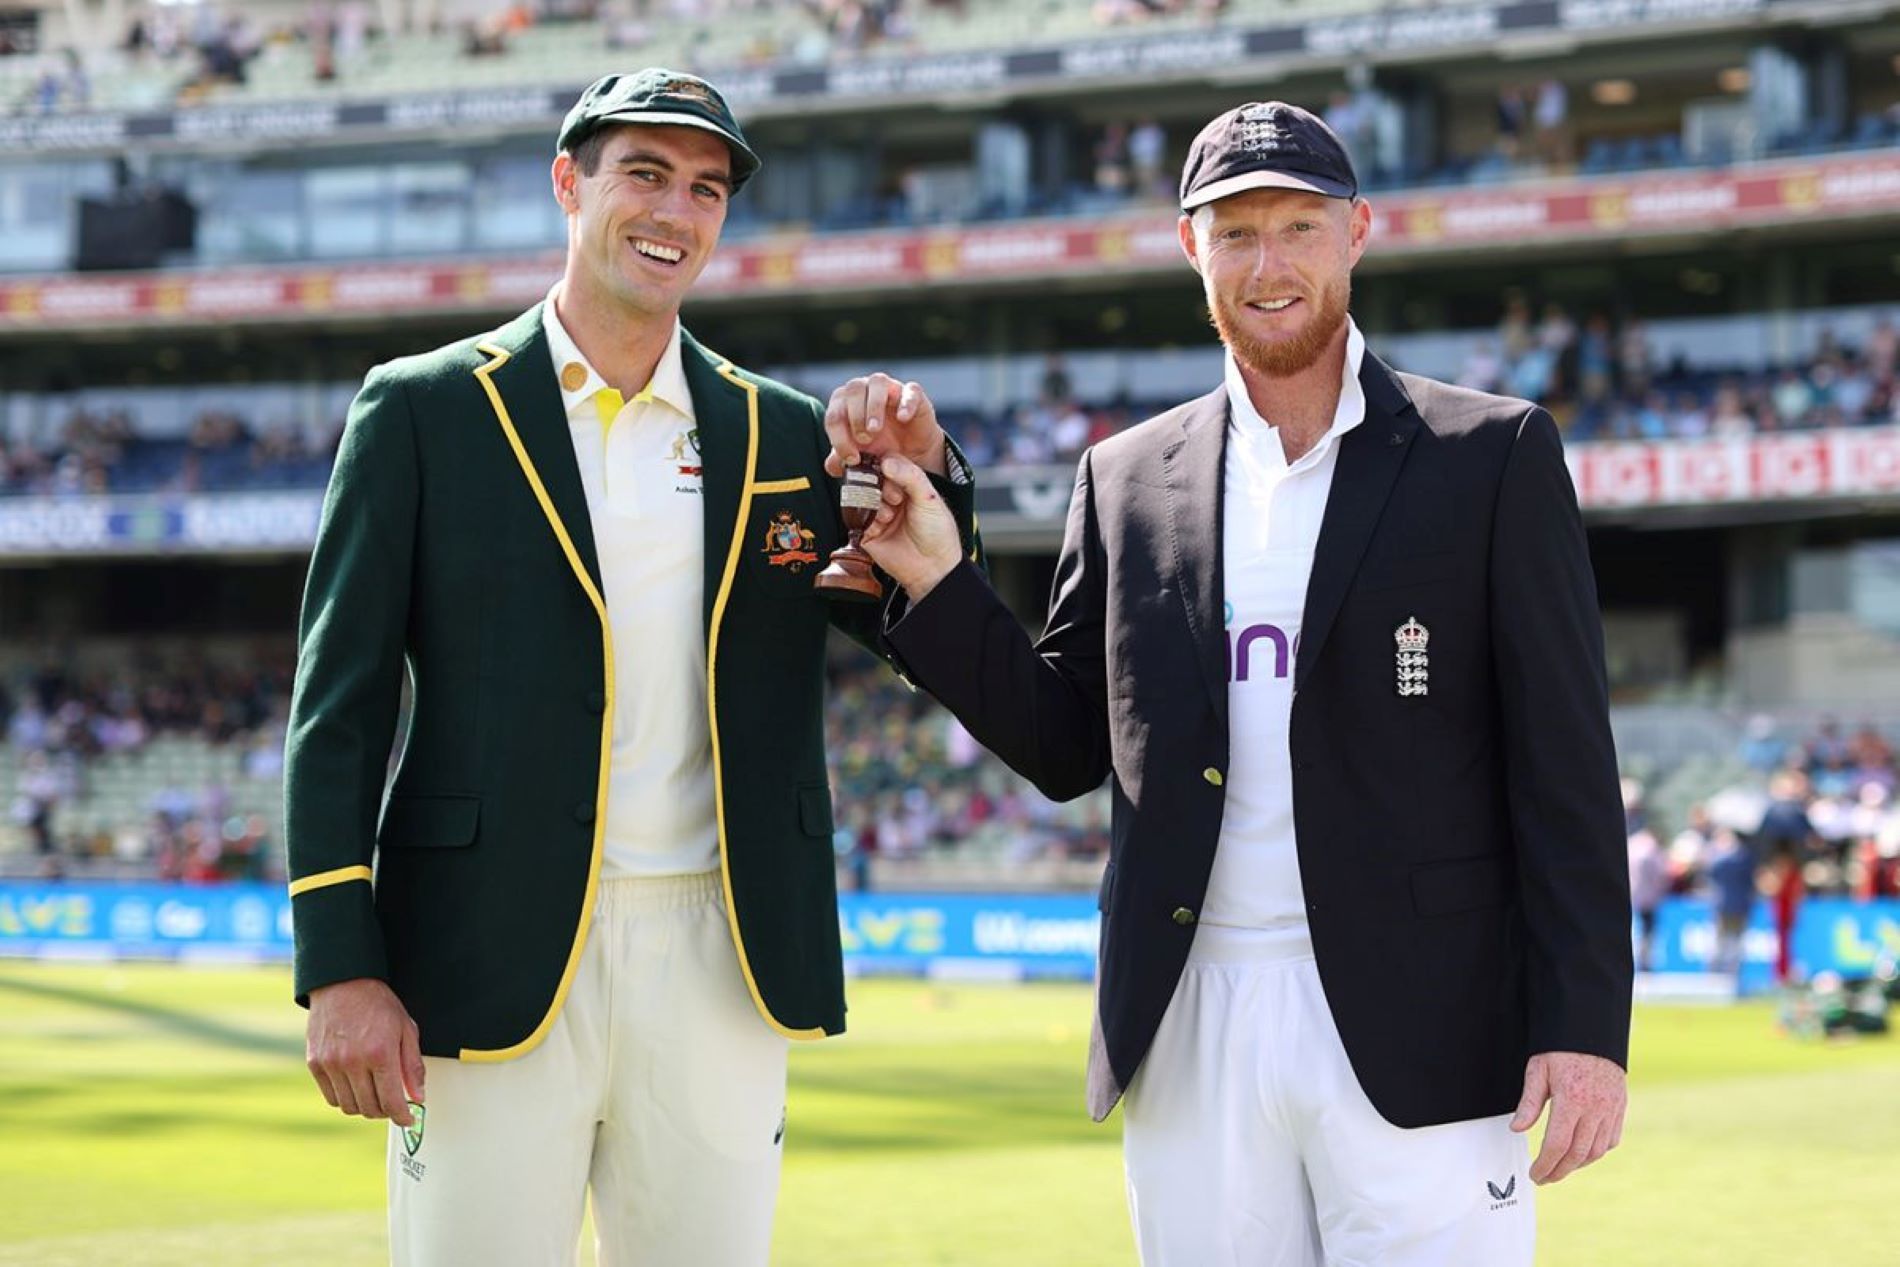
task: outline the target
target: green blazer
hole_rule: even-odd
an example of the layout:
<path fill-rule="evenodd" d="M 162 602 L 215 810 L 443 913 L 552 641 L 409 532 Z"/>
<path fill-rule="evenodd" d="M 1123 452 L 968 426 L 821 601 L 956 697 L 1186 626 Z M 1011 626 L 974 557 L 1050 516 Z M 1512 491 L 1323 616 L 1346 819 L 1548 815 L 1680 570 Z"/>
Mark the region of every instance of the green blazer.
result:
<path fill-rule="evenodd" d="M 615 698 L 610 631 L 583 487 L 538 305 L 494 333 L 374 369 L 352 407 L 329 487 L 307 581 L 287 746 L 286 821 L 298 1001 L 325 984 L 362 977 L 387 979 L 419 1025 L 423 1053 L 495 1062 L 527 1053 L 547 1035 L 579 965 L 599 882 Z M 834 624 L 885 657 L 879 605 L 831 602 L 812 589 L 814 571 L 845 538 L 818 401 L 733 366 L 685 335 L 683 361 L 697 416 L 703 472 L 707 688 L 721 868 L 730 924 L 745 982 L 763 1018 L 788 1037 L 814 1038 L 843 1030 L 844 1004 L 822 716 L 826 627 Z M 810 532 L 815 564 L 776 564 L 767 531 L 785 513 Z M 939 482 L 977 558 L 970 484 Z M 394 781 L 384 794 L 406 669 L 413 707 Z"/>

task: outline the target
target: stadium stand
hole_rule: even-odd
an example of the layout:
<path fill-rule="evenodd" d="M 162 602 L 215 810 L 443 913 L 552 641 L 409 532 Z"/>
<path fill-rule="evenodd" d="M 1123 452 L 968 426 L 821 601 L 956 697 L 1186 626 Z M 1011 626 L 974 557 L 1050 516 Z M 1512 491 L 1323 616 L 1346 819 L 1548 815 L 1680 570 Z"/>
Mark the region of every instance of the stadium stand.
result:
<path fill-rule="evenodd" d="M 1458 357 L 1442 338 L 1384 347 L 1400 367 L 1438 375 L 1466 386 L 1539 400 L 1551 408 L 1571 441 L 1720 438 L 1841 427 L 1900 424 L 1900 398 L 1895 391 L 1897 335 L 1893 316 L 1885 311 L 1857 315 L 1865 336 L 1848 344 L 1822 319 L 1811 356 L 1790 365 L 1693 364 L 1681 355 L 1660 364 L 1656 340 L 1670 336 L 1634 319 L 1618 330 L 1599 314 L 1580 325 L 1558 304 L 1536 316 L 1520 296 L 1510 301 L 1494 337 L 1466 334 Z M 49 399 L 39 417 L 0 434 L 0 495 L 278 490 L 322 487 L 353 384 L 337 383 L 312 392 L 293 384 L 207 390 L 161 388 L 76 392 L 69 403 Z M 997 469 L 1073 462 L 1083 448 L 1173 402 L 1163 391 L 1132 400 L 1125 386 L 1108 392 L 1063 370 L 1032 376 L 1029 357 L 1015 376 L 1023 392 L 1002 410 L 986 411 L 938 391 L 940 384 L 979 376 L 973 363 L 907 367 L 945 402 L 945 422 L 980 467 Z M 856 369 L 840 365 L 785 371 L 821 397 Z M 1149 381 L 1140 352 L 1123 356 L 1125 381 Z"/>
<path fill-rule="evenodd" d="M 0 809 L 0 875 L 176 880 L 194 883 L 281 878 L 281 771 L 288 684 L 287 651 L 278 651 L 281 667 L 264 672 L 199 665 L 77 677 L 55 670 L 18 670 L 0 686 Z M 1670 893 L 1703 896 L 1724 833 L 1740 837 L 1763 863 L 1780 848 L 1795 852 L 1808 893 L 1866 899 L 1900 896 L 1899 717 L 1844 725 L 1828 715 L 1744 716 L 1722 708 L 1643 705 L 1615 711 L 1633 838 L 1645 833 L 1664 849 Z M 1107 793 L 1053 805 L 988 754 L 937 704 L 855 659 L 840 657 L 833 668 L 827 738 L 839 825 L 834 847 L 847 885 L 968 890 L 1062 888 L 1088 882 L 1107 847 Z M 1793 807 L 1770 814 L 1777 799 Z"/>
<path fill-rule="evenodd" d="M 234 503 L 315 505 L 349 398 L 370 363 L 473 332 L 545 288 L 562 227 L 546 196 L 546 102 L 603 71 L 659 62 L 730 77 L 769 165 L 726 229 L 746 256 L 688 319 L 713 347 L 819 394 L 873 364 L 925 381 L 997 499 L 996 585 L 1031 624 L 1039 617 L 1076 451 L 1149 412 L 1208 389 L 1219 363 L 1169 235 L 1169 185 L 1194 127 L 1233 100 L 1282 94 L 1323 110 L 1354 150 L 1375 206 L 1394 209 L 1354 298 L 1373 347 L 1402 368 L 1550 403 L 1576 455 L 1621 463 L 1608 496 L 1581 477 L 1604 601 L 1619 742 L 1641 830 L 1662 837 L 1678 892 L 1702 886 L 1714 833 L 1757 833 L 1778 785 L 1816 830 L 1806 878 L 1814 891 L 1875 894 L 1890 882 L 1892 757 L 1831 764 L 1821 708 L 1900 736 L 1900 561 L 1888 558 L 1897 487 L 1883 428 L 1896 424 L 1892 160 L 1900 141 L 1900 41 L 1876 4 L 1822 23 L 1811 6 L 1623 6 L 1627 30 L 1582 29 L 1591 5 L 1548 6 L 1530 40 L 1442 38 L 1394 50 L 1361 33 L 1446 12 L 1422 0 L 999 0 L 770 3 L 724 0 L 416 7 L 302 1 L 132 7 L 125 26 L 71 30 L 67 15 L 107 9 L 35 3 L 36 35 L 0 52 L 0 128 L 37 141 L 0 160 L 0 393 L 0 870 L 193 879 L 275 874 L 287 634 L 307 536 L 247 521 L 199 539 L 189 522 Z M 1103 797 L 1052 807 L 975 747 L 929 700 L 840 653 L 830 721 L 841 874 L 877 886 L 1086 887 L 1105 843 Z M 86 289 L 70 220 L 76 200 L 149 184 L 181 189 L 200 211 L 196 245 Z M 177 121 L 382 108 L 382 101 L 513 96 L 541 104 L 502 123 L 319 131 L 307 148 L 265 134 L 195 135 Z M 165 593 L 186 565 L 217 575 L 192 599 L 212 611 L 265 582 L 242 627 L 255 646 L 149 663 L 127 647 L 197 636 Z M 1133 47 L 1174 53 L 1135 72 L 974 86 L 952 72 L 992 55 Z M 1720 449 L 1760 486 L 1683 494 L 1654 453 Z M 1300 32 L 1300 56 L 1213 65 L 1194 38 L 1279 25 Z M 872 83 L 925 59 L 969 56 L 919 87 L 778 94 L 775 75 Z M 270 291 L 259 322 L 194 308 L 197 282 Z M 87 142 L 87 121 L 142 110 L 173 128 L 148 149 L 136 133 Z M 325 303 L 352 278 L 400 297 L 355 309 Z M 1095 242 L 1052 271 L 1041 254 L 1070 230 Z M 1786 436 L 1792 464 L 1771 479 L 1759 439 Z M 969 263 L 968 244 L 1017 246 L 1024 251 Z M 487 290 L 489 266 L 526 279 Z"/>
<path fill-rule="evenodd" d="M 0 874 L 171 879 L 198 883 L 280 877 L 284 723 L 288 710 L 288 648 L 274 654 L 284 666 L 269 671 L 202 665 L 128 667 L 119 673 L 74 675 L 59 669 L 22 669 L 0 683 Z M 832 675 L 828 742 L 840 822 L 836 847 L 843 866 L 864 886 L 871 868 L 909 883 L 948 887 L 1062 887 L 1084 877 L 1106 851 L 1107 793 L 1064 805 L 1050 803 L 984 751 L 934 702 L 855 660 L 840 659 Z"/>
<path fill-rule="evenodd" d="M 1313 17 L 1295 0 L 1202 4 L 1134 0 L 868 4 L 838 0 L 792 6 L 700 0 L 612 5 L 597 10 L 523 4 L 435 16 L 432 29 L 394 30 L 378 8 L 355 0 L 344 4 L 159 5 L 140 10 L 115 44 L 71 43 L 55 10 L 44 11 L 44 52 L 0 57 L 0 113 L 33 116 L 197 107 L 297 106 L 432 94 L 568 90 L 635 60 L 741 76 L 764 69 L 874 66 L 913 57 L 995 53 L 1028 46 L 1085 48 L 1095 38 L 1241 28 Z M 1367 190 L 1479 187 L 1552 176 L 1711 169 L 1765 157 L 1877 151 L 1900 142 L 1900 97 L 1884 85 L 1866 83 L 1831 112 L 1782 118 L 1745 107 L 1752 70 L 1736 66 L 1716 99 L 1660 71 L 1639 84 L 1587 74 L 1539 71 L 1472 88 L 1446 82 L 1429 110 L 1445 122 L 1426 145 L 1394 94 L 1360 87 L 1358 75 L 1317 102 L 1356 154 Z M 1093 108 L 1069 120 L 1074 169 L 1058 177 L 1044 160 L 1033 182 L 983 176 L 979 196 L 961 190 L 937 140 L 875 147 L 866 172 L 835 200 L 768 199 L 736 206 L 729 237 L 810 228 L 829 231 L 1073 215 L 1160 203 L 1201 113 L 1103 117 Z M 449 154 L 437 159 L 471 174 L 409 195 L 481 206 L 475 189 L 498 179 L 487 156 Z M 197 254 L 205 263 L 292 256 L 276 231 L 233 245 L 209 224 Z M 366 228 L 324 241 L 322 256 L 400 254 L 425 249 L 415 238 Z M 1429 6 L 1354 0 L 1325 7 L 1328 21 L 1429 11 Z M 296 174 L 273 169 L 251 173 L 254 198 L 295 203 Z M 224 170 L 188 178 L 184 182 L 215 210 L 209 190 L 230 184 Z M 558 224 L 551 219 L 520 230 L 533 245 L 558 246 Z M 496 249 L 477 234 L 457 243 L 435 236 L 429 249 Z M 986 161 L 1008 171 L 1010 146 L 1036 142 L 1006 138 Z M 524 156 L 508 150 L 491 160 L 503 169 Z M 1605 93 L 1620 84 L 1631 98 Z"/>

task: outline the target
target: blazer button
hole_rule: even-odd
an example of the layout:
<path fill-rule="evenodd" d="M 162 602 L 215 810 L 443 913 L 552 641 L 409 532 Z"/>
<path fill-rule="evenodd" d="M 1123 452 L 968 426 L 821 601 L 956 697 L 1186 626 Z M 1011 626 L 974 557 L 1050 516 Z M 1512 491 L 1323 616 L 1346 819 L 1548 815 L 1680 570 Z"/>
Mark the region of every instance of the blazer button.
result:
<path fill-rule="evenodd" d="M 1172 914 L 1173 923 L 1185 927 L 1193 925 L 1196 921 L 1196 913 L 1185 907 L 1179 907 Z"/>
<path fill-rule="evenodd" d="M 1220 769 L 1209 767 L 1203 771 L 1203 777 L 1208 784 L 1218 787 L 1223 785 L 1224 780 Z"/>
<path fill-rule="evenodd" d="M 574 816 L 576 821 L 583 824 L 591 823 L 595 817 L 595 806 L 590 803 L 582 803 L 576 805 L 574 809 Z"/>
<path fill-rule="evenodd" d="M 606 702 L 604 693 L 599 691 L 588 692 L 586 703 L 588 711 L 595 714 L 600 714 L 604 713 Z"/>

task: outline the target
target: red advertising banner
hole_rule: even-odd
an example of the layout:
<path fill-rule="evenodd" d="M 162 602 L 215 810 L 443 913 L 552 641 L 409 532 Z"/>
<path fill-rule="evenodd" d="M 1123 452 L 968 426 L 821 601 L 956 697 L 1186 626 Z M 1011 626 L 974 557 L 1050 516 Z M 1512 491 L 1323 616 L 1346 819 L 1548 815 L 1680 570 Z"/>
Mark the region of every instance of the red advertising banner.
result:
<path fill-rule="evenodd" d="M 1664 233 L 1708 232 L 1742 226 L 1900 214 L 1900 152 L 1885 151 L 1732 168 L 1520 183 L 1484 189 L 1428 190 L 1375 196 L 1377 252 L 1384 258 Z M 522 257 L 490 257 L 463 263 L 397 263 L 91 276 L 65 275 L 0 280 L 0 331 L 216 324 L 237 320 L 308 320 L 314 317 L 447 312 L 501 312 L 524 306 L 545 292 L 560 273 L 558 253 Z M 801 235 L 734 241 L 722 247 L 700 278 L 694 295 L 711 300 L 844 291 L 871 292 L 929 286 L 1182 269 L 1173 215 L 1164 210 L 1087 219 L 1052 219 L 968 228 Z"/>
<path fill-rule="evenodd" d="M 1861 498 L 1890 499 L 1900 491 L 1900 426 L 1817 431 L 1721 440 L 1579 444 L 1569 447 L 1568 460 L 1582 507 L 1593 511 Z"/>

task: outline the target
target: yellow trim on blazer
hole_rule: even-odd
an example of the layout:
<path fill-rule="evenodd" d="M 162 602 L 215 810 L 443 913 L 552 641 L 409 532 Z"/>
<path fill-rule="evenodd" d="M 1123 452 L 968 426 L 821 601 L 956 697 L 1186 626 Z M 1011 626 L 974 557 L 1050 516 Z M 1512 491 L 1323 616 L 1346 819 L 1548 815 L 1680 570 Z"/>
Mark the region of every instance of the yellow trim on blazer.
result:
<path fill-rule="evenodd" d="M 289 886 L 289 896 L 294 898 L 308 892 L 352 881 L 373 881 L 373 872 L 369 866 L 354 865 L 314 874 L 292 882 Z"/>
<path fill-rule="evenodd" d="M 719 632 L 745 540 L 752 499 L 755 493 L 794 490 L 779 485 L 809 486 L 809 479 L 758 484 L 751 482 L 757 464 L 760 424 L 757 387 L 735 375 L 731 361 L 723 359 L 714 371 L 747 395 L 748 442 L 745 472 L 731 543 L 712 611 L 708 639 L 707 670 L 707 700 L 723 890 L 728 923 L 745 983 L 757 1010 L 771 1028 L 790 1039 L 813 1040 L 826 1036 L 822 1027 L 799 1030 L 788 1027 L 774 1017 L 758 989 L 738 922 L 730 872 L 717 706 L 716 670 Z"/>
<path fill-rule="evenodd" d="M 750 486 L 750 491 L 755 494 L 787 493 L 807 490 L 812 486 L 808 477 L 798 477 L 791 479 L 753 483 Z"/>
<path fill-rule="evenodd" d="M 587 882 L 574 940 L 556 992 L 544 1017 L 527 1037 L 510 1047 L 490 1050 L 462 1048 L 458 1058 L 472 1062 L 503 1062 L 527 1054 L 545 1039 L 562 1008 L 573 983 L 591 923 L 599 882 L 603 850 L 615 704 L 614 657 L 611 626 L 602 596 L 591 579 L 522 442 L 491 375 L 513 357 L 509 351 L 485 340 L 476 347 L 493 358 L 473 371 L 485 390 L 506 438 L 572 570 L 596 612 L 602 630 L 605 704 L 603 714 L 593 840 Z"/>

